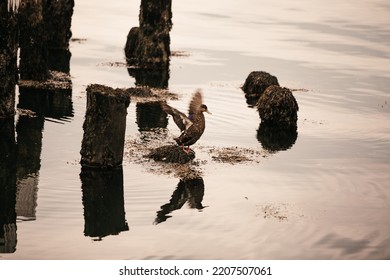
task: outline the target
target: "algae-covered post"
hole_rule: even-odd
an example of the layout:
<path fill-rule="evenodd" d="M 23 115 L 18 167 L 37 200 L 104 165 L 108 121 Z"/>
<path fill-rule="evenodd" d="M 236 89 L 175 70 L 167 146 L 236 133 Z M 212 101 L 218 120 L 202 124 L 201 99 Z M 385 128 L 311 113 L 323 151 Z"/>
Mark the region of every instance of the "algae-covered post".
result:
<path fill-rule="evenodd" d="M 17 240 L 16 231 L 16 214 L 15 210 L 16 198 L 16 152 L 17 150 L 15 138 L 14 117 L 9 118 L 0 118 L 0 253 L 15 253 Z"/>
<path fill-rule="evenodd" d="M 21 0 L 21 3 L 19 7 L 20 45 L 20 62 L 19 67 L 21 79 L 28 80 L 35 80 L 40 81 L 45 80 L 49 77 L 48 56 L 47 35 L 45 31 L 45 27 L 43 5 L 43 0 Z"/>
<path fill-rule="evenodd" d="M 56 0 L 58 1 L 45 0 L 44 5 L 44 13 L 45 27 L 47 36 L 48 52 L 48 66 L 50 70 L 54 70 L 69 73 L 70 69 L 70 60 L 71 54 L 69 50 L 69 41 L 72 35 L 71 30 L 71 21 L 73 13 L 74 0 Z"/>
<path fill-rule="evenodd" d="M 69 67 L 70 55 L 69 47 L 71 20 L 73 14 L 74 0 L 59 0 L 55 1 L 45 0 L 22 0 L 19 7 L 20 31 L 20 71 L 21 79 L 41 81 L 49 79 L 49 70 L 54 70 L 69 73 Z"/>
<path fill-rule="evenodd" d="M 255 105 L 260 97 L 267 88 L 272 85 L 279 85 L 278 80 L 276 77 L 266 72 L 262 71 L 252 71 L 247 77 L 243 86 L 242 89 L 245 93 L 245 98 L 247 99 L 247 103 L 250 105 Z"/>
<path fill-rule="evenodd" d="M 296 128 L 298 118 L 297 113 L 299 109 L 298 103 L 292 93 L 288 88 L 282 87 L 275 85 L 273 85 L 268 87 L 260 97 L 257 104 L 257 108 L 261 119 L 264 122 L 272 123 L 275 125 L 282 125 L 295 126 Z"/>
<path fill-rule="evenodd" d="M 118 167 L 122 165 L 123 158 L 127 108 L 130 103 L 130 96 L 125 91 L 97 84 L 87 86 L 87 106 L 83 128 L 84 132 L 81 151 L 81 163 L 83 166 L 104 167 Z"/>
<path fill-rule="evenodd" d="M 13 116 L 15 112 L 15 86 L 17 82 L 17 59 L 18 39 L 17 16 L 15 10 L 9 6 L 7 0 L 1 0 L 0 5 L 0 118 L 4 118 Z"/>
<path fill-rule="evenodd" d="M 169 64 L 170 50 L 170 37 L 169 33 L 172 26 L 172 21 L 171 0 L 163 0 L 159 1 L 147 0 L 142 0 L 140 9 L 139 22 L 140 26 L 131 29 L 128 35 L 125 50 L 126 57 L 129 64 L 137 67 L 151 69 L 167 69 Z"/>

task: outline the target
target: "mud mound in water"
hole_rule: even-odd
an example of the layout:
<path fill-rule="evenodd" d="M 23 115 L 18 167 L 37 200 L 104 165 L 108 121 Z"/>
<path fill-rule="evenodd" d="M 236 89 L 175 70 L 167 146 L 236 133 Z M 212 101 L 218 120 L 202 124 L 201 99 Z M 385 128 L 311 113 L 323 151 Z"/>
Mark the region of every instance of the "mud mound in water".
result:
<path fill-rule="evenodd" d="M 147 155 L 146 156 L 155 160 L 156 161 L 166 162 L 171 163 L 187 163 L 194 159 L 195 157 L 195 153 L 194 151 L 190 149 L 188 153 L 184 151 L 183 150 L 182 148 L 176 145 L 164 145 L 166 146 L 159 147 L 155 149 L 154 149 Z"/>

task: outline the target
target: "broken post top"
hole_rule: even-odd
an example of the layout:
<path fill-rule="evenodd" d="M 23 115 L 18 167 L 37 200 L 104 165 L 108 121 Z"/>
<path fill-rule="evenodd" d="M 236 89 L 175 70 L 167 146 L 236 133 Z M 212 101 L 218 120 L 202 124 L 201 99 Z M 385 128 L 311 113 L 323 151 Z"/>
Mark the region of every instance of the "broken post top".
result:
<path fill-rule="evenodd" d="M 115 98 L 119 103 L 124 102 L 126 106 L 127 107 L 130 103 L 130 95 L 125 91 L 121 89 L 115 89 L 108 86 L 103 85 L 99 84 L 89 84 L 86 89 L 87 93 L 92 93 L 110 98 Z"/>

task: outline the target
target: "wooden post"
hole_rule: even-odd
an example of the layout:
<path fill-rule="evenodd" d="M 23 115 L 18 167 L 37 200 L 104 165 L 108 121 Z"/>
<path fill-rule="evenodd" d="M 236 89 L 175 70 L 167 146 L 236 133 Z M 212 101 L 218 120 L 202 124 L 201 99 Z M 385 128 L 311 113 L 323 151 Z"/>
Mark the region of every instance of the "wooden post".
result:
<path fill-rule="evenodd" d="M 20 30 L 20 78 L 26 80 L 37 80 L 39 81 L 46 80 L 49 76 L 47 35 L 45 31 L 45 25 L 43 9 L 43 0 L 22 0 L 19 8 Z"/>
<path fill-rule="evenodd" d="M 139 19 L 140 28 L 132 28 L 129 32 L 125 48 L 125 52 L 128 63 L 142 68 L 153 69 L 167 69 L 169 65 L 170 49 L 170 37 L 169 33 L 172 26 L 171 17 L 172 19 L 171 0 L 163 0 L 159 1 L 147 0 L 141 0 L 141 3 Z"/>
<path fill-rule="evenodd" d="M 72 35 L 71 30 L 71 21 L 73 13 L 74 0 L 59 0 L 55 1 L 49 0 L 44 0 L 44 18 L 47 37 L 48 53 L 48 66 L 50 70 L 54 70 L 69 73 L 70 69 L 70 60 L 71 54 L 69 50 L 69 41 Z"/>
<path fill-rule="evenodd" d="M 17 61 L 18 37 L 17 18 L 16 13 L 12 9 L 8 10 L 8 0 L 1 0 L 0 5 L 0 78 L 0 118 L 12 117 L 15 113 L 15 87 L 17 80 Z"/>
<path fill-rule="evenodd" d="M 267 88 L 272 85 L 279 85 L 277 77 L 274 76 L 266 72 L 262 71 L 252 71 L 246 79 L 242 89 L 245 93 L 245 97 L 247 101 L 247 104 L 255 106 L 260 97 Z"/>
<path fill-rule="evenodd" d="M 84 131 L 81 152 L 81 164 L 85 166 L 102 167 L 117 167 L 122 165 L 123 157 L 127 109 L 130 103 L 130 96 L 122 90 L 116 89 L 101 85 L 95 84 L 87 86 L 87 105 L 85 119 L 83 127 Z"/>
<path fill-rule="evenodd" d="M 16 214 L 15 210 L 16 198 L 16 150 L 17 150 L 15 138 L 14 118 L 0 119 L 0 253 L 13 253 L 16 249 Z"/>

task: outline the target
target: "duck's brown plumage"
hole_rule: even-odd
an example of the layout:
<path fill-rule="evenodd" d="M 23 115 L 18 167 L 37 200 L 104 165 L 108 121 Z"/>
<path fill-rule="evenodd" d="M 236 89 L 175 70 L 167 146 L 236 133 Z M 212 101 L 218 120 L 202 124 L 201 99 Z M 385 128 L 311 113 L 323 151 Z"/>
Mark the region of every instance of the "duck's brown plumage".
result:
<path fill-rule="evenodd" d="M 161 103 L 162 109 L 168 114 L 172 115 L 173 119 L 182 132 L 180 136 L 174 139 L 178 145 L 187 146 L 192 145 L 197 142 L 202 135 L 205 129 L 205 118 L 202 112 L 208 112 L 207 106 L 202 103 L 202 93 L 198 90 L 194 94 L 189 106 L 189 115 L 187 116 L 183 113 L 176 109 L 170 106 L 166 103 Z"/>

